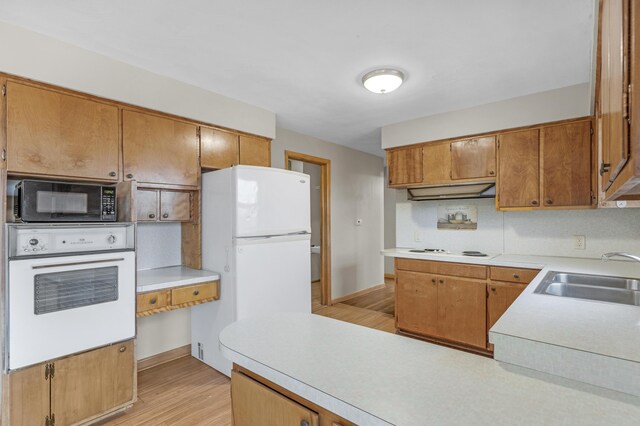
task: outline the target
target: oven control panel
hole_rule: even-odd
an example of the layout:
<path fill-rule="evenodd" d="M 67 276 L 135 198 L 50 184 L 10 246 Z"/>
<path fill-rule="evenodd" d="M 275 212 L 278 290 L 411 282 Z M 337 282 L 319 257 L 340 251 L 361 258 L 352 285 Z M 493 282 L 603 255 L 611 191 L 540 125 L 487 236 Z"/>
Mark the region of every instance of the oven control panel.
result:
<path fill-rule="evenodd" d="M 119 226 L 79 226 L 73 227 L 51 226 L 25 227 L 21 226 L 11 227 L 9 231 L 9 243 L 10 257 L 16 257 L 40 255 L 53 255 L 65 253 L 80 252 L 84 253 L 89 252 L 134 249 L 133 238 L 133 225 L 127 224 Z"/>

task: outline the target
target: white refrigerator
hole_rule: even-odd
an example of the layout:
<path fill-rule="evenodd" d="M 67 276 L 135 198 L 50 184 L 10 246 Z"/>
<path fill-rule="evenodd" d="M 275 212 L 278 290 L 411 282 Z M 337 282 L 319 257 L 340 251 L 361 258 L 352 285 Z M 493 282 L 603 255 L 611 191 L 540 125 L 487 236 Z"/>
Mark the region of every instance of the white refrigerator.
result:
<path fill-rule="evenodd" d="M 218 337 L 222 329 L 236 320 L 276 312 L 311 312 L 310 235 L 310 178 L 306 174 L 273 168 L 249 166 L 237 166 L 202 174 L 202 268 L 221 273 L 221 298 L 217 301 L 192 307 L 192 355 L 229 377 L 233 365 L 219 352 Z"/>

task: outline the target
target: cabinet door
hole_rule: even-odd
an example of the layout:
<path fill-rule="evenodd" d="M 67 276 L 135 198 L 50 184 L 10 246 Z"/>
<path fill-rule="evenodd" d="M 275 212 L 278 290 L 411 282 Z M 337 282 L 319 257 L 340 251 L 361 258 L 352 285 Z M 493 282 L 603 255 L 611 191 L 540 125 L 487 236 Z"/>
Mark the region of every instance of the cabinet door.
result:
<path fill-rule="evenodd" d="M 160 217 L 162 221 L 191 221 L 192 197 L 190 192 L 170 191 L 161 190 L 160 193 Z"/>
<path fill-rule="evenodd" d="M 159 217 L 158 214 L 158 190 L 152 190 L 138 189 L 135 194 L 136 199 L 137 217 L 137 221 L 157 221 Z"/>
<path fill-rule="evenodd" d="M 539 191 L 540 181 L 539 174 L 539 130 L 535 129 L 500 134 L 498 146 L 498 208 L 539 207 Z"/>
<path fill-rule="evenodd" d="M 495 136 L 456 141 L 450 144 L 451 150 L 451 178 L 455 179 L 490 178 L 495 177 L 496 162 L 495 143 Z"/>
<path fill-rule="evenodd" d="M 8 425 L 45 425 L 45 417 L 49 416 L 49 381 L 45 379 L 45 363 L 31 367 L 13 372 L 6 376 L 5 379 L 9 384 L 3 388 L 7 394 L 5 397 L 9 402 L 8 407 L 3 407 L 2 418 L 2 423 Z"/>
<path fill-rule="evenodd" d="M 432 184 L 447 183 L 451 181 L 451 149 L 450 144 L 433 143 L 435 144 L 425 144 L 422 149 L 423 163 L 423 176 L 422 183 L 427 184 Z"/>
<path fill-rule="evenodd" d="M 588 206 L 592 204 L 592 184 L 591 129 L 590 121 L 577 122 L 542 128 L 542 158 L 543 202 L 546 207 L 559 206 Z"/>
<path fill-rule="evenodd" d="M 630 25 L 629 0 L 607 0 L 602 2 L 601 20 L 600 95 L 599 110 L 601 118 L 602 150 L 602 162 L 608 165 L 608 170 L 602 174 L 603 191 L 607 189 L 625 165 L 629 157 L 629 123 L 626 118 L 627 90 L 629 83 L 628 63 L 630 50 L 629 37 Z"/>
<path fill-rule="evenodd" d="M 200 133 L 201 155 L 201 167 L 208 169 L 219 169 L 233 166 L 239 164 L 239 138 L 237 134 L 225 131 L 204 127 L 200 127 Z"/>
<path fill-rule="evenodd" d="M 288 425 L 297 426 L 305 423 L 311 426 L 318 426 L 318 414 L 269 388 L 240 373 L 233 371 L 231 377 L 231 392 L 233 420 L 233 426 L 277 426 Z"/>
<path fill-rule="evenodd" d="M 239 135 L 239 163 L 245 165 L 249 165 L 269 167 L 271 166 L 271 141 L 267 139 L 243 135 Z"/>
<path fill-rule="evenodd" d="M 15 82 L 9 80 L 7 87 L 7 165 L 8 173 L 21 173 L 48 176 L 55 176 L 117 181 L 119 176 L 119 131 L 118 110 L 116 106 Z"/>
<path fill-rule="evenodd" d="M 491 328 L 523 291 L 527 285 L 510 283 L 493 282 L 487 285 L 488 292 L 487 301 L 487 331 Z"/>
<path fill-rule="evenodd" d="M 478 347 L 485 348 L 487 339 L 486 330 L 486 282 L 445 276 L 438 276 L 438 328 L 440 336 L 445 339 Z"/>
<path fill-rule="evenodd" d="M 431 274 L 403 271 L 397 271 L 396 299 L 396 324 L 398 329 L 410 332 L 434 336 L 438 335 L 438 292 L 436 276 Z"/>
<path fill-rule="evenodd" d="M 134 179 L 140 182 L 158 184 L 170 184 L 197 187 L 199 166 L 199 145 L 197 135 L 197 126 L 184 122 L 154 115 L 133 111 L 123 110 L 123 154 L 125 179 Z"/>
<path fill-rule="evenodd" d="M 389 185 L 401 185 L 421 183 L 423 180 L 423 154 L 422 147 L 416 147 L 414 148 L 407 148 L 390 151 L 387 152 L 387 160 L 389 176 Z"/>
<path fill-rule="evenodd" d="M 117 344 L 66 358 L 55 362 L 55 373 L 52 383 L 51 394 L 52 412 L 55 416 L 56 424 L 69 425 L 106 413 L 133 400 L 134 357 L 133 348 L 133 340 L 123 343 Z"/>

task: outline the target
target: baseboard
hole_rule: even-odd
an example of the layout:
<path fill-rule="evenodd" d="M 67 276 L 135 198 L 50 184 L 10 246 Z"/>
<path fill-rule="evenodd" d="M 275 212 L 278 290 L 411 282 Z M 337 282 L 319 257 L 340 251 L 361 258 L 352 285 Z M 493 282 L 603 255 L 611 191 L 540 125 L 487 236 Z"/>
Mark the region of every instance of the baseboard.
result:
<path fill-rule="evenodd" d="M 164 352 L 142 359 L 137 361 L 137 371 L 142 371 L 173 360 L 186 356 L 191 355 L 191 344 L 183 346 Z"/>
<path fill-rule="evenodd" d="M 394 274 L 389 274 L 385 273 L 384 276 L 385 279 L 389 279 L 394 280 L 396 279 L 396 275 Z"/>
<path fill-rule="evenodd" d="M 340 303 L 353 298 L 360 296 L 365 295 L 374 291 L 379 290 L 385 287 L 385 284 L 381 284 L 362 290 L 358 291 L 354 293 L 344 296 L 338 298 L 332 299 L 332 304 Z"/>

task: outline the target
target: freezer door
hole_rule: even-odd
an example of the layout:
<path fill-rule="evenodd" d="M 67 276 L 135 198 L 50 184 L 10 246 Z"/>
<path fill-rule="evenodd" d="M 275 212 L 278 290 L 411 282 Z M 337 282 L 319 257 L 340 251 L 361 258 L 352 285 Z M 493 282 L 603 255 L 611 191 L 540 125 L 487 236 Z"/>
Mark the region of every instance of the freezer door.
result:
<path fill-rule="evenodd" d="M 236 256 L 236 314 L 238 319 L 279 312 L 311 312 L 311 278 L 310 274 L 309 235 L 290 237 L 279 237 L 260 239 L 240 239 L 235 246 Z"/>
<path fill-rule="evenodd" d="M 243 166 L 234 167 L 234 177 L 236 208 L 234 223 L 234 237 L 241 237 L 288 234 L 303 231 L 310 232 L 310 177 L 305 174 L 274 168 Z"/>

